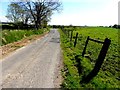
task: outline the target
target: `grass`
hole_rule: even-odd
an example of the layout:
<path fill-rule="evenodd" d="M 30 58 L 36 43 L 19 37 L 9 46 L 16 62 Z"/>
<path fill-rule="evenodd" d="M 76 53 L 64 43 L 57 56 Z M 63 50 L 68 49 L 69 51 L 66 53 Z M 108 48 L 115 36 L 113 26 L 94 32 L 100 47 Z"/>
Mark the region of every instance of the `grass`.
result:
<path fill-rule="evenodd" d="M 0 32 L 0 36 L 2 37 L 0 37 L 2 41 L 2 43 L 0 43 L 1 46 L 4 45 L 15 42 L 24 38 L 28 37 L 32 35 L 39 35 L 47 31 L 47 29 L 42 29 L 44 30 L 40 29 L 42 30 L 4 30 Z"/>
<path fill-rule="evenodd" d="M 62 70 L 64 79 L 64 81 L 62 85 L 63 88 L 101 88 L 120 88 L 119 84 L 120 82 L 120 76 L 118 76 L 120 69 L 119 70 L 118 65 L 120 58 L 118 48 L 118 29 L 109 28 L 101 27 L 85 27 L 81 28 L 78 28 L 72 29 L 73 31 L 74 29 L 73 40 L 72 42 L 70 42 L 68 37 L 60 30 L 61 38 L 61 46 L 63 51 L 64 61 L 65 68 Z M 99 72 L 97 76 L 92 79 L 89 83 L 80 83 L 81 80 L 93 69 L 99 54 L 102 47 L 102 44 L 94 43 L 96 42 L 89 41 L 86 51 L 85 57 L 83 57 L 81 56 L 83 49 L 85 45 L 85 42 L 88 36 L 89 36 L 94 39 L 101 40 L 99 41 L 104 41 L 105 38 L 109 38 L 111 41 L 111 43 L 105 59 Z M 73 47 L 74 38 L 77 31 L 79 34 L 78 38 L 78 42 L 75 48 Z M 80 74 L 79 76 L 78 66 L 81 69 Z M 79 60 L 79 64 L 75 61 L 78 60 Z M 70 29 L 63 29 L 66 30 L 70 30 Z M 77 56 L 77 60 L 76 58 Z"/>

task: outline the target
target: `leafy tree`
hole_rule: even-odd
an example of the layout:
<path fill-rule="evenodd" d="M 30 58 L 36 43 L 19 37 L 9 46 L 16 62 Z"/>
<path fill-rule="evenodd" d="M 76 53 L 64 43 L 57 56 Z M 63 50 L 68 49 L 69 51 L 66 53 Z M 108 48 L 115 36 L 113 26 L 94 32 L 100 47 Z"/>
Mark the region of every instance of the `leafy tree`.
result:
<path fill-rule="evenodd" d="M 23 11 L 20 7 L 20 6 L 12 2 L 8 7 L 10 7 L 8 9 L 7 16 L 6 17 L 12 21 L 15 22 L 22 21 L 20 20 L 21 18 L 21 14 Z"/>
<path fill-rule="evenodd" d="M 23 2 L 21 1 L 23 0 L 19 0 L 19 2 L 14 2 L 16 3 L 14 4 L 19 6 L 18 8 L 14 7 L 9 7 L 10 10 L 13 10 L 8 12 L 10 12 L 9 16 L 8 14 L 8 19 L 10 16 L 10 20 L 11 19 L 15 18 L 13 19 L 16 19 L 13 21 L 19 20 L 19 19 L 24 17 L 20 16 L 19 18 L 20 12 L 23 16 L 26 15 L 27 15 L 27 12 L 29 16 L 25 18 L 27 19 L 25 20 L 30 20 L 31 22 L 35 24 L 36 29 L 43 27 L 41 26 L 46 26 L 47 22 L 51 20 L 50 19 L 51 15 L 55 12 L 53 11 L 60 11 L 61 9 L 61 5 L 62 5 L 60 1 L 58 0 L 36 0 L 36 2 L 33 2 L 33 0 L 29 0 L 29 3 L 28 0 L 27 0 Z M 12 15 L 12 12 L 14 9 L 15 10 L 15 14 L 13 13 Z M 14 17 L 12 18 L 11 17 L 11 16 Z M 19 8 L 20 7 L 20 10 Z"/>
<path fill-rule="evenodd" d="M 10 6 L 9 4 L 8 6 L 7 13 L 6 17 L 10 20 L 15 23 L 19 23 L 20 22 L 26 24 L 27 24 L 30 17 L 30 14 L 26 11 L 16 2 L 11 2 Z"/>
<path fill-rule="evenodd" d="M 19 4 L 25 8 L 23 9 L 25 9 L 29 12 L 30 12 L 34 23 L 35 23 L 36 28 L 37 30 L 40 26 L 41 29 L 43 23 L 45 23 L 49 21 L 51 16 L 53 13 L 53 11 L 59 11 L 61 6 L 61 4 L 59 0 L 38 0 L 35 2 L 30 1 L 32 2 L 20 2 Z"/>

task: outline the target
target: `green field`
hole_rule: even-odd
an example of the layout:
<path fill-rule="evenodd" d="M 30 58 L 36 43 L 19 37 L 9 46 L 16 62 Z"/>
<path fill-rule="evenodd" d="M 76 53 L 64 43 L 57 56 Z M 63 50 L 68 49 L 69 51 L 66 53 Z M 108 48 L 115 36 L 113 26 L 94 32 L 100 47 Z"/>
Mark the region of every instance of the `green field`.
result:
<path fill-rule="evenodd" d="M 74 30 L 74 33 L 72 42 L 71 43 L 69 39 L 60 29 L 61 39 L 61 45 L 63 52 L 64 64 L 65 66 L 63 70 L 62 69 L 62 74 L 64 78 L 64 81 L 62 85 L 63 88 L 82 88 L 80 87 L 87 88 L 120 88 L 119 83 L 120 85 L 120 75 L 119 77 L 120 68 L 118 68 L 118 65 L 120 58 L 119 54 L 120 50 L 118 52 L 118 29 L 109 28 L 101 27 L 83 27 L 81 28 L 64 28 L 64 30 Z M 93 69 L 99 54 L 102 47 L 102 44 L 99 44 L 95 42 L 89 41 L 86 51 L 85 57 L 82 57 L 82 52 L 85 45 L 86 40 L 89 35 L 90 37 L 91 38 L 96 39 L 102 41 L 104 41 L 105 38 L 109 38 L 111 41 L 111 43 L 106 56 L 99 72 L 97 76 L 92 79 L 89 83 L 80 83 L 84 76 L 88 75 L 91 70 Z M 79 34 L 78 37 L 78 41 L 76 46 L 74 49 L 73 45 L 76 32 L 80 33 Z M 79 76 L 78 70 L 77 68 L 78 68 L 76 60 L 79 60 L 81 72 Z M 75 58 L 78 57 L 78 59 Z"/>
<path fill-rule="evenodd" d="M 41 29 L 39 30 L 6 30 L 0 31 L 0 39 L 1 37 L 0 41 L 1 39 L 2 41 L 0 44 L 1 45 L 5 45 L 9 43 L 15 42 L 24 38 L 28 37 L 32 35 L 39 35 L 43 33 L 44 32 L 48 31 L 48 29 Z"/>

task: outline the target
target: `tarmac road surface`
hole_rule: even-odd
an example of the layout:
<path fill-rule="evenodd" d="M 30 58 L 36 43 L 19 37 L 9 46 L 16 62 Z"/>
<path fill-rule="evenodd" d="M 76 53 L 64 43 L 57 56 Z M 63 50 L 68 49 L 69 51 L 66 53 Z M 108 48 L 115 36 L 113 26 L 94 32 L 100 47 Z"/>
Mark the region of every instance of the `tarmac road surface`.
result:
<path fill-rule="evenodd" d="M 49 33 L 40 39 L 35 41 L 30 44 L 15 51 L 15 52 L 8 56 L 4 58 L 0 62 L 1 64 L 2 62 L 2 85 L 0 85 L 4 88 L 54 88 L 54 81 L 55 71 L 60 61 L 60 36 L 57 30 L 56 29 L 52 29 Z"/>

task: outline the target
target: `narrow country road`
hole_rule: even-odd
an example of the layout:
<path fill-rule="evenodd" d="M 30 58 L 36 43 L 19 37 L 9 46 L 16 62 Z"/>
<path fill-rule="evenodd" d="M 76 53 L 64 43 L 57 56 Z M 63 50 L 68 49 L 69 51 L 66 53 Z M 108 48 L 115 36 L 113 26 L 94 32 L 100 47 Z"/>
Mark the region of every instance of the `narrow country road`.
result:
<path fill-rule="evenodd" d="M 2 87 L 5 88 L 54 88 L 55 71 L 60 61 L 60 37 L 58 32 L 56 29 L 52 29 L 49 33 L 40 39 L 35 41 L 32 43 L 26 46 L 19 49 L 7 57 L 3 59 L 0 63 L 2 63 Z"/>

